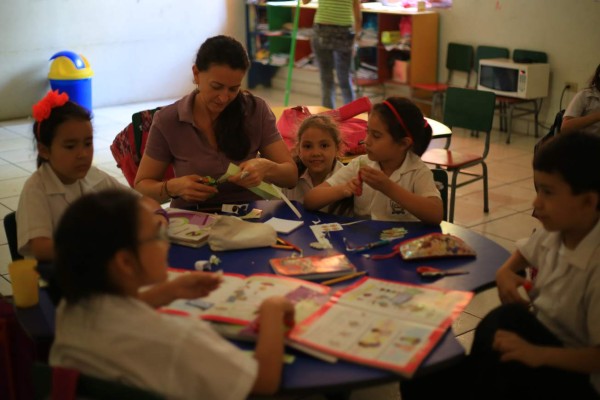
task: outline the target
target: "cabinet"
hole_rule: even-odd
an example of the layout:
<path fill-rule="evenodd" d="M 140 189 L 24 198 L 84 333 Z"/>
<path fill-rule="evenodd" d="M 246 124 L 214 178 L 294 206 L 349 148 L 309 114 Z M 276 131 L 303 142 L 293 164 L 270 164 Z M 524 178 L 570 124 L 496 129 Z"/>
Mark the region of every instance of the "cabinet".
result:
<path fill-rule="evenodd" d="M 363 23 L 364 31 L 375 30 L 375 36 L 371 42 L 359 42 L 358 61 L 362 59 L 376 66 L 376 80 L 382 84 L 392 79 L 393 54 L 382 42 L 382 32 L 399 31 L 400 22 L 408 20 L 411 27 L 410 36 L 410 48 L 405 53 L 409 59 L 407 84 L 434 82 L 437 78 L 439 14 L 430 11 L 420 12 L 394 7 L 384 6 L 380 3 L 362 3 Z M 249 54 L 252 62 L 249 78 L 249 87 L 252 88 L 261 83 L 270 86 L 270 79 L 278 66 L 287 65 L 292 41 L 291 33 L 297 1 L 272 1 L 265 3 L 247 4 L 247 33 Z M 309 56 L 311 52 L 309 37 L 317 5 L 310 3 L 300 7 L 299 26 L 294 57 L 294 62 Z"/>

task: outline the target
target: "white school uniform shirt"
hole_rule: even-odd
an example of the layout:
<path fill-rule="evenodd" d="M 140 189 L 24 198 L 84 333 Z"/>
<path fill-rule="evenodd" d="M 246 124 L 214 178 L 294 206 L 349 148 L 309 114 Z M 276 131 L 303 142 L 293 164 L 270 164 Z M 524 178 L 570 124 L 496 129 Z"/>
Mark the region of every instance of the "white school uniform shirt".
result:
<path fill-rule="evenodd" d="M 290 189 L 286 188 L 282 188 L 282 192 L 291 200 L 295 200 L 303 204 L 303 200 L 306 193 L 314 187 L 312 180 L 307 169 L 299 178 L 296 186 Z M 332 170 L 326 177 L 325 180 L 332 176 L 335 172 L 344 166 L 340 161 L 336 160 Z"/>
<path fill-rule="evenodd" d="M 357 218 L 370 218 L 374 220 L 391 221 L 419 221 L 419 219 L 407 211 L 403 207 L 380 192 L 363 183 L 363 190 L 361 196 L 354 196 L 354 213 Z M 392 181 L 405 189 L 420 196 L 441 198 L 434 181 L 432 172 L 422 160 L 414 152 L 409 151 L 402 165 L 389 176 Z M 357 175 L 360 167 L 364 165 L 381 170 L 378 162 L 369 160 L 367 155 L 363 155 L 354 159 L 347 165 L 339 170 L 325 182 L 333 186 L 344 184 Z"/>
<path fill-rule="evenodd" d="M 103 189 L 114 188 L 122 188 L 127 191 L 129 189 L 120 183 L 113 177 L 93 166 L 90 169 L 85 177 L 70 185 L 64 185 L 46 161 L 28 178 L 24 185 L 19 199 L 19 203 L 16 215 L 18 244 L 18 250 L 24 257 L 32 257 L 29 241 L 34 238 L 41 237 L 53 238 L 55 230 L 61 217 L 70 204 L 86 193 L 99 191 Z"/>
<path fill-rule="evenodd" d="M 563 117 L 581 117 L 600 110 L 600 91 L 595 88 L 587 88 L 582 90 L 575 95 L 568 106 Z M 600 135 L 600 122 L 595 122 L 595 123 L 579 130 L 581 131 Z"/>
<path fill-rule="evenodd" d="M 192 318 L 162 314 L 136 298 L 114 295 L 98 295 L 74 305 L 69 305 L 63 300 L 56 311 L 56 333 L 49 360 L 51 365 L 77 369 L 84 374 L 108 380 L 112 380 L 158 393 L 169 399 L 187 399 L 222 400 L 245 399 L 251 391 L 258 372 L 258 364 L 252 356 L 242 351 L 216 333 L 207 322 Z"/>
<path fill-rule="evenodd" d="M 539 269 L 530 294 L 536 317 L 567 347 L 585 347 L 600 346 L 600 220 L 592 230 L 579 244 L 575 249 L 569 250 L 563 245 L 560 232 L 549 232 L 542 228 L 538 228 L 531 237 L 517 242 L 518 250 L 530 264 Z M 591 383 L 600 394 L 600 372 L 591 375 Z"/>

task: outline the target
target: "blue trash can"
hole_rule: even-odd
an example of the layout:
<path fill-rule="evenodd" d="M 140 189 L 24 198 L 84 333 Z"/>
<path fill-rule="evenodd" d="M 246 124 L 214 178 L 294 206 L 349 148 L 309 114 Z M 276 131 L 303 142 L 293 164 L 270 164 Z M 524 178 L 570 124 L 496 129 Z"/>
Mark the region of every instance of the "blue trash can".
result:
<path fill-rule="evenodd" d="M 48 76 L 52 90 L 58 90 L 59 93 L 66 92 L 69 96 L 70 100 L 82 106 L 92 113 L 92 96 L 91 79 L 93 73 L 86 58 L 71 51 L 62 51 L 53 55 L 50 59 L 52 62 Z"/>

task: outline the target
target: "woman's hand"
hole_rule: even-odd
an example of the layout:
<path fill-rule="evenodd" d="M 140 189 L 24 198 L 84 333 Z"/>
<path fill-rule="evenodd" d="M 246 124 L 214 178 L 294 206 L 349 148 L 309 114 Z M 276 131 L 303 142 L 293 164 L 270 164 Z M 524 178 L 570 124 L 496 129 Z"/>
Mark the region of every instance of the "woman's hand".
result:
<path fill-rule="evenodd" d="M 526 279 L 508 268 L 500 268 L 496 274 L 496 282 L 500 299 L 503 304 L 512 303 L 521 304 L 525 306 L 529 306 L 529 301 L 523 298 L 517 289 L 526 283 Z"/>
<path fill-rule="evenodd" d="M 268 174 L 269 170 L 274 167 L 275 163 L 265 158 L 254 158 L 244 162 L 239 165 L 241 172 L 229 178 L 228 181 L 243 187 L 248 188 L 258 186 L 265 178 Z"/>
<path fill-rule="evenodd" d="M 387 175 L 380 170 L 367 166 L 362 166 L 359 171 L 360 176 L 363 182 L 367 184 L 374 189 L 383 193 L 385 192 L 391 181 Z"/>
<path fill-rule="evenodd" d="M 205 201 L 214 196 L 218 191 L 215 187 L 204 184 L 205 178 L 198 175 L 189 175 L 172 179 L 167 182 L 167 191 L 169 195 L 174 197 L 177 196 L 188 202 L 196 202 Z"/>

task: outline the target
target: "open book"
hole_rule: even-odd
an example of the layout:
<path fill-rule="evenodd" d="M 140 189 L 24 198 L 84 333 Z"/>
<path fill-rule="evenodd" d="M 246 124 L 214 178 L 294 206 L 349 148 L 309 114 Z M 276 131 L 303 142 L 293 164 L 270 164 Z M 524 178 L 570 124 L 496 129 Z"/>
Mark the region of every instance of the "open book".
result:
<path fill-rule="evenodd" d="M 322 308 L 299 324 L 290 332 L 289 337 L 292 341 L 328 354 L 351 361 L 393 371 L 406 377 L 411 377 L 421 363 L 431 351 L 472 297 L 474 293 L 427 287 L 369 278 L 364 278 L 355 284 L 336 293 Z"/>
<path fill-rule="evenodd" d="M 206 297 L 194 300 L 178 300 L 160 310 L 164 312 L 200 318 L 213 322 L 214 328 L 226 337 L 252 340 L 256 335 L 257 328 L 255 322 L 259 306 L 265 298 L 275 295 L 287 296 L 296 306 L 295 326 L 287 332 L 286 344 L 326 361 L 333 361 L 338 358 L 392 371 L 407 377 L 412 376 L 422 362 L 432 350 L 473 296 L 471 292 L 448 290 L 369 278 L 365 278 L 329 297 L 329 287 L 314 283 L 270 274 L 256 274 L 248 277 L 232 274 L 224 274 L 224 280 L 219 288 Z M 169 270 L 170 277 L 189 272 L 182 270 Z"/>
<path fill-rule="evenodd" d="M 207 296 L 196 300 L 177 300 L 162 308 L 161 311 L 197 317 L 206 320 L 247 326 L 256 319 L 259 307 L 263 300 L 272 296 L 287 296 L 296 306 L 296 323 L 310 315 L 328 300 L 330 288 L 326 286 L 293 278 L 282 277 L 271 274 L 255 274 L 247 277 L 242 275 L 225 273 L 221 285 Z M 189 273 L 187 270 L 169 269 L 169 279 L 175 278 L 178 274 Z"/>
<path fill-rule="evenodd" d="M 168 235 L 171 242 L 177 244 L 192 247 L 200 247 L 207 242 L 212 224 L 217 220 L 218 216 L 213 214 L 173 208 L 169 208 L 166 210 L 169 217 Z"/>
<path fill-rule="evenodd" d="M 193 300 L 176 300 L 159 311 L 173 314 L 200 318 L 211 322 L 214 329 L 223 336 L 232 339 L 255 341 L 258 333 L 257 318 L 259 306 L 266 298 L 277 295 L 287 297 L 295 306 L 295 324 L 298 324 L 322 307 L 329 299 L 329 287 L 297 279 L 280 277 L 270 274 L 257 274 L 246 277 L 242 275 L 225 273 L 220 287 L 212 292 L 208 296 Z M 337 357 L 317 351 L 287 340 L 286 344 L 298 350 L 328 362 L 335 362 Z M 169 269 L 169 280 L 189 270 Z"/>

